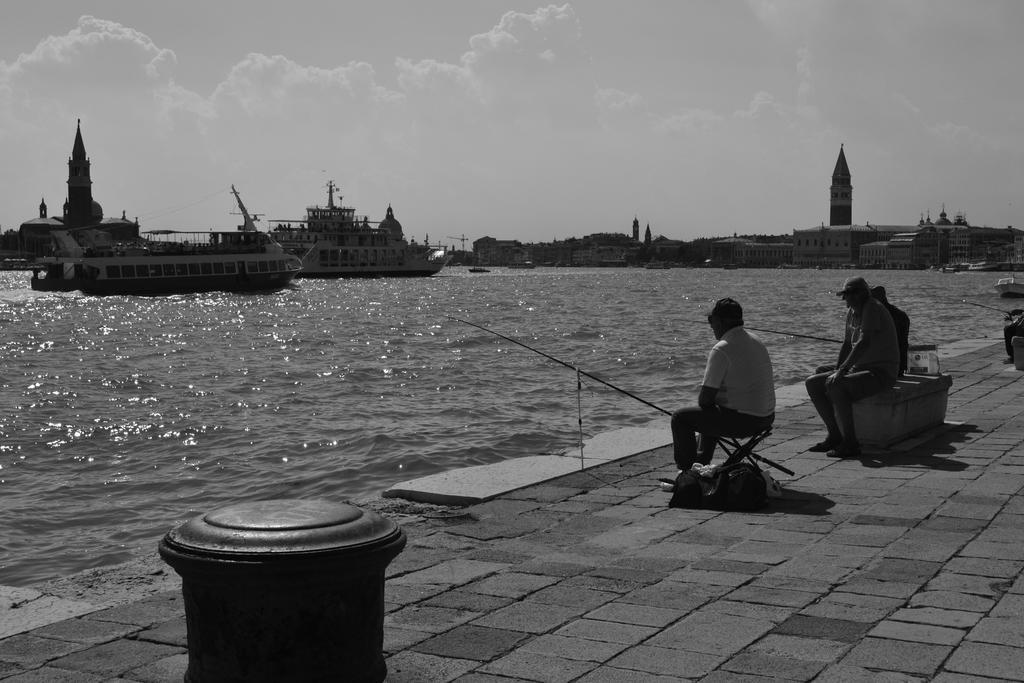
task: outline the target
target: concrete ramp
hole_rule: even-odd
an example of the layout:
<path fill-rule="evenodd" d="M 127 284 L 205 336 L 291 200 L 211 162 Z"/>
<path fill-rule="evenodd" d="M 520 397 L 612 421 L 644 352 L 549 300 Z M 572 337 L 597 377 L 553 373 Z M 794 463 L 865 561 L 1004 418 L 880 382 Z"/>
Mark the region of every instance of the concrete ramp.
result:
<path fill-rule="evenodd" d="M 381 494 L 386 498 L 396 498 L 425 503 L 451 505 L 469 505 L 485 501 L 518 489 L 671 444 L 671 433 L 666 419 L 662 426 L 625 428 L 600 434 L 584 442 L 582 461 L 578 450 L 556 455 L 527 456 L 490 464 L 457 469 L 395 484 Z"/>

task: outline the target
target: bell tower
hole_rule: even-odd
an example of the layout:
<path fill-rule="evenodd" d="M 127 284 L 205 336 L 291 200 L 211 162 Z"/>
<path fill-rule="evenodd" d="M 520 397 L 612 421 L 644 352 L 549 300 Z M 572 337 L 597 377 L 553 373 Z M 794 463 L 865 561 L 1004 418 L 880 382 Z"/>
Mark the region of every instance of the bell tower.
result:
<path fill-rule="evenodd" d="M 852 190 L 851 177 L 842 144 L 832 177 L 832 183 L 830 189 L 830 218 L 829 225 L 852 225 Z"/>
<path fill-rule="evenodd" d="M 65 212 L 64 222 L 67 227 L 79 227 L 93 223 L 92 198 L 90 170 L 90 162 L 87 156 L 82 138 L 79 118 L 72 155 L 68 161 L 69 172 L 68 179 L 68 199 Z"/>

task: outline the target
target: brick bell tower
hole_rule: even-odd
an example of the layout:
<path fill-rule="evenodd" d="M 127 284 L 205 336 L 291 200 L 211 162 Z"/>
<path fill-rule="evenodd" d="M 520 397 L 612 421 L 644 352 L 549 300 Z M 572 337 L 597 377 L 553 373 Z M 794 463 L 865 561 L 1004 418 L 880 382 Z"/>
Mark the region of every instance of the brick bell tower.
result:
<path fill-rule="evenodd" d="M 64 219 L 65 226 L 74 228 L 92 224 L 96 222 L 93 215 L 93 201 L 91 187 L 90 162 L 87 156 L 82 138 L 79 118 L 72 155 L 68 161 L 69 174 L 68 179 L 68 193 Z"/>
<path fill-rule="evenodd" d="M 829 225 L 852 225 L 852 191 L 851 176 L 842 144 L 832 177 L 832 183 L 830 189 L 830 216 Z"/>

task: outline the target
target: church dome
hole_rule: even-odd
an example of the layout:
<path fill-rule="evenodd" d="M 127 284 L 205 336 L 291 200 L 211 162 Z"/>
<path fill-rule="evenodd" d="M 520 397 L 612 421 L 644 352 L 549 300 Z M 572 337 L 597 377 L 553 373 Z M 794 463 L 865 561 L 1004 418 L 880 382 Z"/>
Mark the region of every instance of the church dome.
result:
<path fill-rule="evenodd" d="M 392 208 L 389 204 L 386 212 L 386 216 L 380 225 L 381 229 L 387 230 L 393 239 L 403 239 L 403 232 L 401 224 L 394 216 Z"/>
<path fill-rule="evenodd" d="M 93 200 L 91 204 L 91 217 L 96 221 L 102 220 L 103 216 L 103 210 L 101 205 L 97 201 Z"/>

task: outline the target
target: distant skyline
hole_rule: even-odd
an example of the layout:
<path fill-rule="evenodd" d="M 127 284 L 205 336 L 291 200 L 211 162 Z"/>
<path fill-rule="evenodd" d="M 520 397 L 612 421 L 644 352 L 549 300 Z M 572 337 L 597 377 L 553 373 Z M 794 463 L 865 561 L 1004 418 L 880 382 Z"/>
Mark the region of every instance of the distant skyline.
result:
<path fill-rule="evenodd" d="M 486 0 L 302 1 L 260 5 L 239 1 L 157 3 L 124 0 L 8 1 L 0 35 L 0 225 L 6 231 L 35 216 L 40 199 L 60 215 L 77 118 L 92 165 L 93 193 L 107 216 L 139 217 L 143 230 L 223 228 L 239 223 L 228 187 L 234 183 L 250 210 L 272 219 L 299 219 L 307 205 L 326 202 L 328 179 L 339 184 L 346 204 L 379 221 L 390 203 L 409 238 L 458 245 L 457 237 L 546 241 L 602 232 L 630 233 L 634 216 L 655 235 L 684 240 L 749 233 L 783 234 L 829 221 L 828 187 L 841 143 L 852 174 L 854 223 L 914 224 L 923 213 L 964 212 L 971 224 L 1024 228 L 1024 95 L 1018 70 L 1024 59 L 1024 4 L 1013 0 L 821 0 L 641 0 L 629 4 L 596 0 L 563 4 Z"/>

